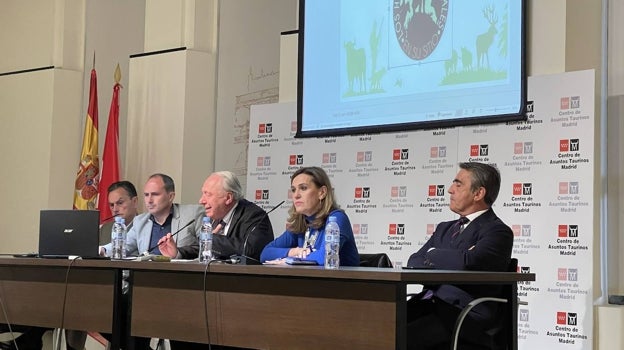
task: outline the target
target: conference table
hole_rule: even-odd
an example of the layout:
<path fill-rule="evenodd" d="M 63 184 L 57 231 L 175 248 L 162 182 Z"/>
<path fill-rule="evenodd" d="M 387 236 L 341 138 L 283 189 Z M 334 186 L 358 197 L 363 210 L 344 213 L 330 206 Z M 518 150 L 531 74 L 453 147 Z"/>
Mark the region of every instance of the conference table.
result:
<path fill-rule="evenodd" d="M 535 281 L 535 275 L 505 272 L 482 272 L 390 269 L 355 267 L 342 267 L 337 270 L 326 270 L 321 267 L 283 266 L 247 266 L 224 264 L 212 264 L 208 266 L 196 263 L 151 263 L 134 262 L 129 265 L 133 275 L 131 329 L 132 335 L 164 338 L 258 349 L 406 349 L 406 314 L 407 286 L 411 284 L 441 284 L 446 283 L 507 285 L 509 318 L 507 322 L 510 332 L 509 342 L 512 348 L 517 348 L 517 281 Z"/>
<path fill-rule="evenodd" d="M 76 260 L 0 257 L 0 306 L 5 312 L 0 313 L 0 323 L 101 332 L 112 334 L 111 349 L 119 349 L 123 324 L 120 313 L 122 270 L 121 262 L 115 263 L 108 260 Z"/>
<path fill-rule="evenodd" d="M 123 327 L 129 328 L 131 335 L 261 349 L 406 349 L 406 312 L 407 286 L 411 284 L 473 284 L 506 285 L 509 317 L 506 321 L 509 332 L 508 341 L 511 349 L 517 349 L 517 281 L 535 281 L 535 275 L 529 273 L 391 269 L 356 267 L 342 267 L 335 271 L 313 266 L 252 266 L 224 264 L 200 264 L 196 262 L 172 262 L 79 260 L 70 262 L 66 260 L 0 258 L 0 297 L 11 323 L 113 333 L 113 348 L 117 350 Z M 123 269 L 131 271 L 131 312 L 128 318 L 120 317 L 121 273 Z M 0 322 L 6 322 L 2 314 Z"/>

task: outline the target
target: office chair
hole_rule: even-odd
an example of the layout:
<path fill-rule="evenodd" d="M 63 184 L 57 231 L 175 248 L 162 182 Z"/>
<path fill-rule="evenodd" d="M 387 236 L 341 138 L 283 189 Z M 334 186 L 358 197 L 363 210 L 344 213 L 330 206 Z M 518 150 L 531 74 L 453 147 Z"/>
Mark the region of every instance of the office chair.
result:
<path fill-rule="evenodd" d="M 505 304 L 508 302 L 506 298 L 490 297 L 481 297 L 473 300 L 464 307 L 458 316 L 454 329 L 451 347 L 452 350 L 457 350 L 459 341 L 459 336 L 464 319 L 473 308 L 479 304 L 486 302 L 495 302 Z M 490 329 L 486 330 L 486 335 L 489 336 L 493 349 L 495 345 L 504 342 L 500 339 L 504 339 L 507 331 L 502 324 L 500 324 Z M 518 260 L 515 258 L 511 258 L 507 271 L 510 272 L 517 272 Z M 527 305 L 527 302 L 518 300 L 518 305 Z M 505 288 L 509 288 L 507 285 Z"/>
<path fill-rule="evenodd" d="M 393 267 L 390 259 L 386 253 L 373 253 L 369 254 L 359 254 L 360 262 L 359 266 L 364 267 L 372 267 L 389 268 Z"/>
<path fill-rule="evenodd" d="M 46 332 L 46 328 L 16 325 L 12 325 L 10 330 L 7 324 L 0 324 L 0 349 L 15 349 L 15 342 L 20 349 L 35 348 L 41 348 L 43 341 L 43 337 Z"/>

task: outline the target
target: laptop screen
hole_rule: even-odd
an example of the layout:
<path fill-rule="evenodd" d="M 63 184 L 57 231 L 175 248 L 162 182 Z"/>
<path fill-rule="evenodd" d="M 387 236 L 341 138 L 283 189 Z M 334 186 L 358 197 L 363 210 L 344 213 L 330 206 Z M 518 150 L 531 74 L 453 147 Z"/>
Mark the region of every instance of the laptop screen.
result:
<path fill-rule="evenodd" d="M 99 244 L 99 211 L 89 210 L 40 210 L 40 217 L 39 240 L 39 257 L 61 257 L 77 256 L 85 258 L 98 256 Z"/>

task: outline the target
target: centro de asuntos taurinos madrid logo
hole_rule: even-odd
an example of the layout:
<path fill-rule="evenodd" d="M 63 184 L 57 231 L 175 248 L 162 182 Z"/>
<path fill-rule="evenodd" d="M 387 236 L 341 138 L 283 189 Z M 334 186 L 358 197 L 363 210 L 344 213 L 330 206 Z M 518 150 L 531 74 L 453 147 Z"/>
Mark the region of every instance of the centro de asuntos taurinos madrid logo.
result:
<path fill-rule="evenodd" d="M 400 47 L 407 56 L 415 60 L 422 60 L 428 57 L 435 49 L 439 43 L 445 28 L 450 1 L 414 0 L 394 0 L 393 12 L 394 28 L 395 34 Z"/>

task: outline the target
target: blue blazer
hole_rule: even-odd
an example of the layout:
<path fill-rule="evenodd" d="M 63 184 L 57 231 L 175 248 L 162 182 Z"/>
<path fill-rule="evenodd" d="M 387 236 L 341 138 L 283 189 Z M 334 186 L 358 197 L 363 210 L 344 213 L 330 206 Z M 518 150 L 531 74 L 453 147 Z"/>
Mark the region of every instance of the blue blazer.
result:
<path fill-rule="evenodd" d="M 345 212 L 341 210 L 335 210 L 330 213 L 330 216 L 335 216 L 340 229 L 340 266 L 359 266 L 359 256 L 357 248 L 349 219 Z M 289 250 L 295 247 L 303 247 L 305 234 L 296 233 L 286 230 L 283 234 L 270 243 L 264 248 L 260 257 L 262 262 L 270 260 L 279 259 L 287 257 Z M 317 239 L 314 244 L 314 250 L 307 258 L 307 260 L 315 260 L 318 265 L 324 265 L 325 261 L 325 226 L 316 230 Z M 325 223 L 328 222 L 329 215 Z"/>

